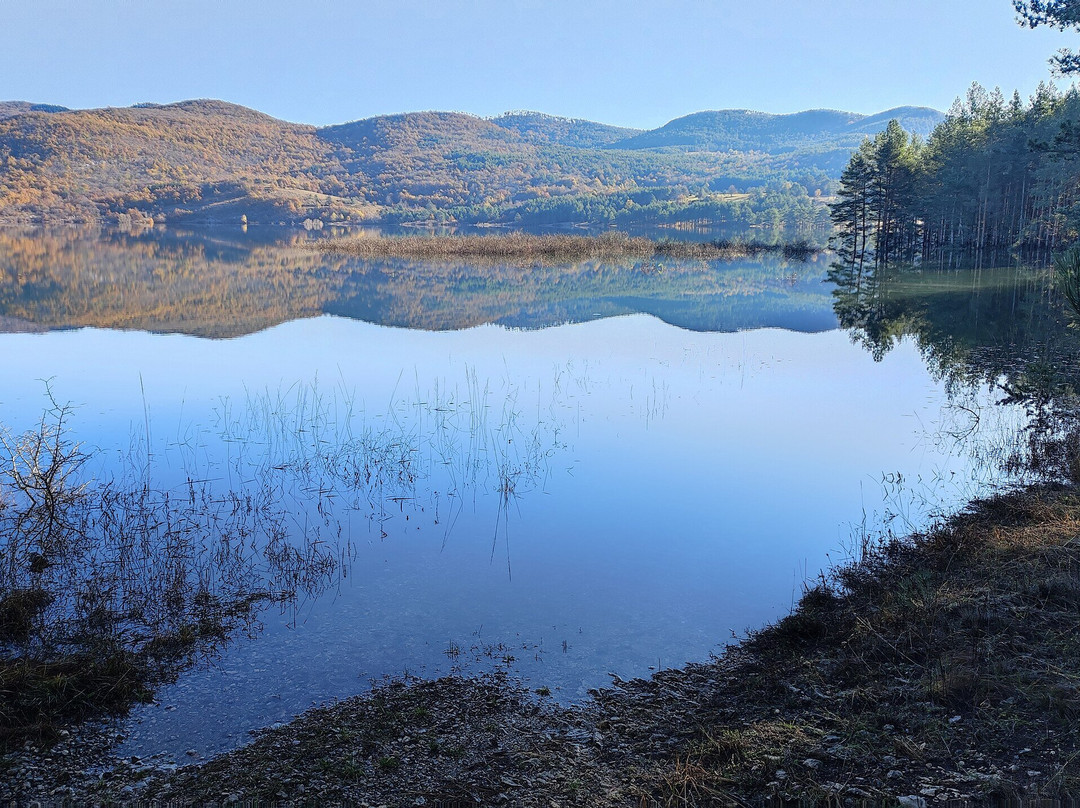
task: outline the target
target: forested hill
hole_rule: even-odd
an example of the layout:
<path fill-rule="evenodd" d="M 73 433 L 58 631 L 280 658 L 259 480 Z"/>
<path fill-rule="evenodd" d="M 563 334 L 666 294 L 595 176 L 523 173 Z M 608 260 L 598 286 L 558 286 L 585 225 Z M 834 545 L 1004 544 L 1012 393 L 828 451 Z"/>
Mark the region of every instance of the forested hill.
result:
<path fill-rule="evenodd" d="M 649 132 L 531 112 L 515 112 L 489 119 L 458 113 L 426 112 L 384 116 L 323 128 L 281 121 L 253 110 L 220 101 L 198 100 L 173 104 L 82 110 L 21 102 L 0 103 L 0 221 L 191 221 L 251 222 L 430 221 L 473 223 L 708 223 L 821 225 L 828 217 L 822 201 L 831 194 L 844 162 L 865 135 L 880 131 L 895 112 L 917 132 L 937 113 L 916 108 L 870 116 L 824 110 L 779 117 L 742 111 L 698 113 Z"/>
<path fill-rule="evenodd" d="M 20 114 L 28 112 L 62 112 L 69 111 L 66 107 L 44 104 L 39 104 L 22 101 L 10 101 L 8 102 L 0 102 L 0 119 L 11 117 Z"/>
<path fill-rule="evenodd" d="M 90 220 L 132 208 L 161 219 L 185 210 L 215 214 L 214 208 L 235 200 L 255 205 L 267 199 L 273 208 L 289 209 L 294 200 L 296 211 L 314 203 L 313 193 L 321 190 L 322 179 L 332 170 L 333 146 L 318 136 L 314 127 L 287 123 L 239 106 L 216 101 L 192 101 L 175 104 L 58 112 L 29 111 L 0 120 L 0 215 L 10 218 Z"/>
<path fill-rule="evenodd" d="M 492 119 L 493 123 L 501 127 L 515 131 L 526 140 L 542 143 L 550 143 L 568 146 L 587 148 L 609 147 L 621 141 L 642 133 L 642 130 L 621 127 L 584 120 L 561 117 L 530 111 L 516 111 L 505 113 Z"/>
<path fill-rule="evenodd" d="M 696 150 L 724 151 L 731 150 L 781 153 L 811 147 L 856 149 L 865 138 L 884 130 L 890 119 L 896 119 L 904 129 L 925 139 L 944 117 L 942 113 L 926 107 L 901 107 L 870 116 L 832 110 L 816 110 L 780 115 L 744 110 L 728 110 L 700 112 L 676 119 L 655 130 L 641 133 L 615 143 L 613 147 L 632 149 L 674 147 Z"/>

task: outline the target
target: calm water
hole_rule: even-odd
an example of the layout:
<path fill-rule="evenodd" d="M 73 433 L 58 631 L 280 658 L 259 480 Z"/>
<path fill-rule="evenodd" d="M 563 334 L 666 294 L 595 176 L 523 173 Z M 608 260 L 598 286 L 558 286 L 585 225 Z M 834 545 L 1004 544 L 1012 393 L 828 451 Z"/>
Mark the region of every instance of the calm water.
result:
<path fill-rule="evenodd" d="M 791 265 L 776 258 L 726 263 L 522 269 L 398 263 L 364 264 L 249 236 L 142 236 L 0 233 L 0 416 L 11 429 L 31 426 L 45 405 L 45 379 L 57 400 L 76 404 L 73 430 L 97 455 L 103 472 L 149 450 L 154 484 L 180 490 L 188 478 L 207 480 L 223 491 L 276 491 L 294 531 L 338 545 L 349 564 L 330 591 L 288 610 L 263 612 L 263 629 L 186 674 L 129 719 L 128 753 L 208 754 L 243 742 L 248 730 L 289 718 L 315 702 L 361 692 L 378 677 L 507 667 L 566 702 L 580 699 L 615 673 L 628 678 L 718 653 L 732 637 L 787 613 L 806 579 L 849 554 L 863 533 L 910 530 L 984 489 L 994 475 L 976 448 L 1022 416 L 990 403 L 997 395 L 978 382 L 961 392 L 964 405 L 981 414 L 977 426 L 949 402 L 955 380 L 926 339 L 898 336 L 878 358 L 839 327 L 825 261 Z"/>

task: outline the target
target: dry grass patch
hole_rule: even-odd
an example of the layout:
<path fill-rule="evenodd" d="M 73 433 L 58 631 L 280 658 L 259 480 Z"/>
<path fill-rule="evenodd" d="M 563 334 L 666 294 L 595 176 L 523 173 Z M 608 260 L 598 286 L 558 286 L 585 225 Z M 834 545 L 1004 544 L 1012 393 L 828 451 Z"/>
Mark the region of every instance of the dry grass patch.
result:
<path fill-rule="evenodd" d="M 817 251 L 806 244 L 774 245 L 722 240 L 705 242 L 659 241 L 612 232 L 596 236 L 558 234 L 538 235 L 516 232 L 494 235 L 398 236 L 393 237 L 371 236 L 322 240 L 311 243 L 309 248 L 329 253 L 353 255 L 365 258 L 404 258 L 434 260 L 460 259 L 539 263 L 556 263 L 595 260 L 672 258 L 708 260 L 739 257 L 769 252 L 781 253 L 788 257 L 805 258 Z"/>

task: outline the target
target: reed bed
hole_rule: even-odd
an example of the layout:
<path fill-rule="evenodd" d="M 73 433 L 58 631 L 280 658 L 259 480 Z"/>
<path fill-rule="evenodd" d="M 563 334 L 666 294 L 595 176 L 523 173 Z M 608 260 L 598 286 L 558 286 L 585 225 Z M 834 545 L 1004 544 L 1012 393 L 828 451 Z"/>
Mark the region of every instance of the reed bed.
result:
<path fill-rule="evenodd" d="M 777 245 L 723 239 L 701 242 L 658 240 L 612 232 L 596 236 L 559 234 L 538 235 L 515 232 L 493 235 L 469 235 L 367 236 L 322 240 L 311 243 L 308 248 L 328 253 L 354 255 L 365 258 L 404 258 L 438 260 L 461 259 L 477 259 L 497 261 L 568 262 L 633 258 L 647 259 L 664 258 L 710 260 L 774 253 L 794 258 L 806 258 L 818 251 L 805 242 Z"/>

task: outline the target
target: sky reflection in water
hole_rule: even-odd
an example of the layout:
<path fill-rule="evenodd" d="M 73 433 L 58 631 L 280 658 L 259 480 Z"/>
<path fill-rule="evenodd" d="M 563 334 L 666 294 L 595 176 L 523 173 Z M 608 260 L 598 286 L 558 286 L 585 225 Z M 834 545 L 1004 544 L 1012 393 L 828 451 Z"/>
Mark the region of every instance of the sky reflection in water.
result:
<path fill-rule="evenodd" d="M 412 331 L 326 316 L 292 322 L 228 341 L 98 330 L 0 335 L 3 418 L 12 427 L 28 425 L 41 411 L 45 377 L 59 400 L 76 402 L 78 434 L 111 457 L 142 440 L 146 405 L 158 484 L 172 485 L 195 473 L 241 488 L 277 473 L 295 503 L 298 530 L 318 524 L 317 504 L 298 477 L 267 470 L 297 452 L 265 438 L 271 422 L 284 433 L 300 402 L 321 420 L 327 445 L 364 434 L 408 445 L 413 481 L 364 490 L 341 491 L 326 503 L 355 557 L 339 588 L 289 614 L 264 614 L 265 632 L 232 645 L 215 664 L 189 672 L 131 720 L 130 752 L 209 753 L 244 741 L 246 730 L 288 718 L 318 700 L 361 692 L 372 678 L 406 672 L 428 675 L 504 663 L 565 701 L 579 699 L 614 672 L 626 677 L 708 656 L 733 636 L 785 613 L 807 576 L 843 555 L 864 516 L 872 529 L 893 513 L 898 530 L 923 522 L 928 509 L 961 501 L 975 491 L 980 472 L 932 438 L 947 398 L 908 341 L 877 363 L 839 330 L 803 334 L 773 328 L 722 334 L 685 331 L 641 314 L 528 332 L 489 326 L 446 332 Z M 898 473 L 922 494 L 931 486 L 930 504 L 890 500 L 880 481 Z"/>

